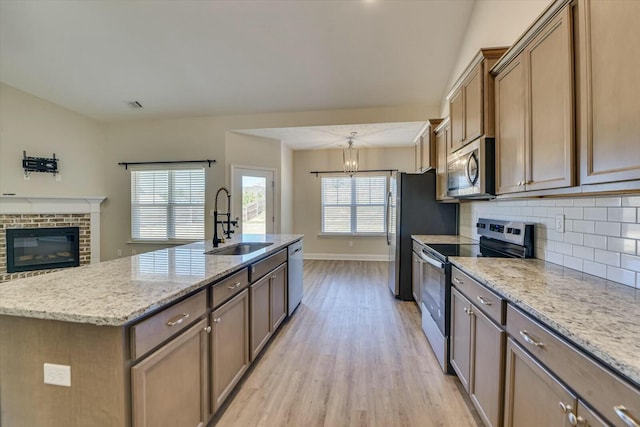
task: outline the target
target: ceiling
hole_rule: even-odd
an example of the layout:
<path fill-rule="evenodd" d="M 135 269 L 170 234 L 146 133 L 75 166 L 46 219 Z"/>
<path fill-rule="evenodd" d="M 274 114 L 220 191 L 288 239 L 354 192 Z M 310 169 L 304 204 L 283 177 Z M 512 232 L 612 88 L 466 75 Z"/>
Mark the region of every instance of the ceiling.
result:
<path fill-rule="evenodd" d="M 375 0 L 155 1 L 1 0 L 0 5 L 0 81 L 100 121 L 204 115 L 218 115 L 411 105 L 439 106 L 458 52 L 473 5 L 473 0 L 405 0 L 391 1 Z M 135 99 L 143 104 L 143 110 L 134 110 L 126 103 Z"/>
<path fill-rule="evenodd" d="M 396 122 L 394 123 L 384 123 L 322 126 L 256 129 L 240 130 L 234 132 L 280 140 L 294 150 L 313 149 L 346 148 L 348 139 L 352 132 L 358 132 L 353 140 L 355 148 L 395 147 L 412 145 L 414 140 L 426 122 Z"/>

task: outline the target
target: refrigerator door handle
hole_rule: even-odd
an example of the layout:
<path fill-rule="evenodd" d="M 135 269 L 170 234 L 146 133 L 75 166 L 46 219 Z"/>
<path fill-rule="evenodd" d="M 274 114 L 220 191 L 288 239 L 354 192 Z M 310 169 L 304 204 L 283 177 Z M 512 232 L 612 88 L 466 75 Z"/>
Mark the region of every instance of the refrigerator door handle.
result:
<path fill-rule="evenodd" d="M 390 227 L 389 222 L 390 224 L 390 214 L 391 204 L 392 194 L 391 189 L 388 193 L 387 202 L 386 212 L 386 216 L 387 244 L 389 247 L 391 244 Z"/>

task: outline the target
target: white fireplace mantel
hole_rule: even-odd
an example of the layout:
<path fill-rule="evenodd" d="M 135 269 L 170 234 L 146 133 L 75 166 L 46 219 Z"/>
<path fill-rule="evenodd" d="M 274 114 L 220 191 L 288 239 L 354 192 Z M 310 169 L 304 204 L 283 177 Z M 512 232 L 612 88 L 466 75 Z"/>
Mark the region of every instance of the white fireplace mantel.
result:
<path fill-rule="evenodd" d="M 0 197 L 0 214 L 48 214 L 89 213 L 91 218 L 90 222 L 91 226 L 91 263 L 96 263 L 100 261 L 100 205 L 107 198 L 103 196 L 17 196 L 6 196 L 4 195 Z"/>

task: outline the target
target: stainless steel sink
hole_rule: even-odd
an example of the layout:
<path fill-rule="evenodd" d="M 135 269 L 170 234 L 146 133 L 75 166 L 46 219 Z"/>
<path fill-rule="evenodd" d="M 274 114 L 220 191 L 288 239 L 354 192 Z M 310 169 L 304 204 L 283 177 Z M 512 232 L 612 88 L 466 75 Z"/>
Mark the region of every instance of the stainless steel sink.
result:
<path fill-rule="evenodd" d="M 209 251 L 205 252 L 205 254 L 214 255 L 245 255 L 264 248 L 273 244 L 274 243 L 266 242 L 261 243 L 255 242 L 249 242 L 245 243 L 240 243 L 225 247 L 221 248 L 215 248 Z"/>

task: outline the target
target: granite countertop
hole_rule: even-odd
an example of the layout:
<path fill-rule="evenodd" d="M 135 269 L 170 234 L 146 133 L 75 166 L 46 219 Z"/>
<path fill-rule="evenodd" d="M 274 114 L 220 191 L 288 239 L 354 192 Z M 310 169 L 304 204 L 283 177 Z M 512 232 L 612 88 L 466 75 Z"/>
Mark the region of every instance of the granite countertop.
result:
<path fill-rule="evenodd" d="M 412 235 L 411 238 L 425 245 L 434 244 L 478 244 L 479 242 L 475 240 L 462 236 L 454 235 Z"/>
<path fill-rule="evenodd" d="M 627 377 L 640 387 L 640 291 L 629 287 L 536 259 L 469 258 L 449 257 L 452 263 L 468 274 L 514 303 L 514 304 Z"/>
<path fill-rule="evenodd" d="M 0 315 L 5 315 L 114 326 L 121 326 L 134 320 L 239 269 L 300 239 L 303 235 L 238 235 L 219 247 L 231 246 L 241 242 L 272 242 L 272 245 L 246 255 L 230 256 L 208 255 L 203 252 L 213 249 L 210 241 L 193 243 L 52 273 L 0 283 Z"/>

